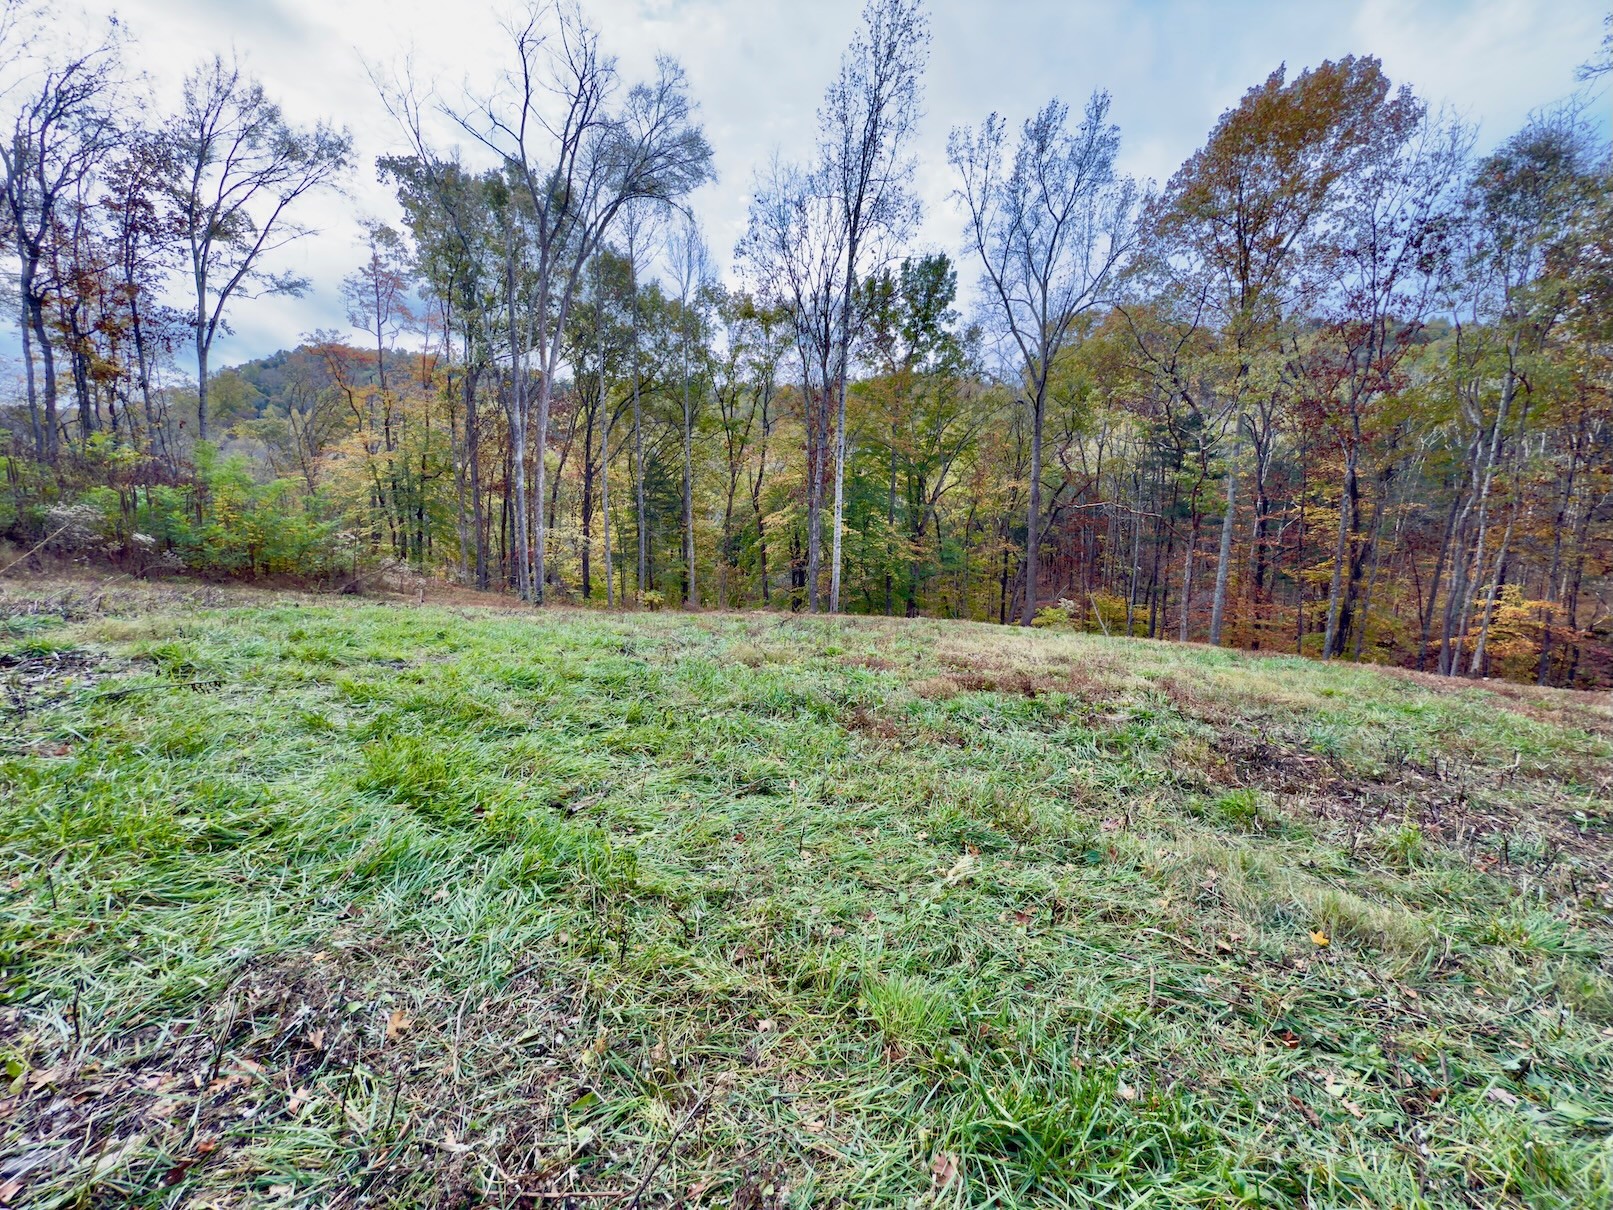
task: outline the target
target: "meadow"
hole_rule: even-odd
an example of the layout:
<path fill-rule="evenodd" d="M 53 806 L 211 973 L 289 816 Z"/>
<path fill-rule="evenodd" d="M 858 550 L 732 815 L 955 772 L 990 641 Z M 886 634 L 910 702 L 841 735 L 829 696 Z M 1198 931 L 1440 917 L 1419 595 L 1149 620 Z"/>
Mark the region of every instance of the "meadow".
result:
<path fill-rule="evenodd" d="M 175 586 L 0 582 L 0 1198 L 5 1206 L 1107 1206 L 1613 1207 L 1613 706 L 1606 695 L 1473 682 L 1186 645 L 928 620 L 506 609 Z"/>

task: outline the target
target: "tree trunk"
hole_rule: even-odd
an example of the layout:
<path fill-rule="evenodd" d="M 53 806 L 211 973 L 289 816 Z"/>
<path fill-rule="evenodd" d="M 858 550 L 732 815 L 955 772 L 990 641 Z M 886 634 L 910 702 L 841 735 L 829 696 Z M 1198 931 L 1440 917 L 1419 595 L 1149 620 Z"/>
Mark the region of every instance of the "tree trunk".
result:
<path fill-rule="evenodd" d="M 683 456 L 682 481 L 682 497 L 685 563 L 686 563 L 685 606 L 691 610 L 699 607 L 696 581 L 694 519 L 692 496 L 692 409 L 689 378 L 688 335 L 685 331 L 682 354 Z"/>
<path fill-rule="evenodd" d="M 1025 587 L 1022 618 L 1022 626 L 1031 627 L 1036 615 L 1039 566 L 1041 495 L 1041 478 L 1045 408 L 1045 386 L 1039 384 L 1032 399 L 1032 440 L 1025 567 Z"/>
<path fill-rule="evenodd" d="M 1226 505 L 1221 527 L 1219 552 L 1210 626 L 1209 645 L 1219 646 L 1221 642 L 1236 514 L 1236 467 L 1240 442 L 1235 435 L 1232 454 L 1232 463 L 1228 471 L 1226 482 Z"/>
<path fill-rule="evenodd" d="M 1335 648 L 1337 642 L 1342 602 L 1342 589 L 1345 564 L 1348 554 L 1348 541 L 1352 519 L 1353 494 L 1351 486 L 1356 474 L 1355 462 L 1356 452 L 1352 444 L 1347 450 L 1345 482 L 1341 487 L 1339 509 L 1339 517 L 1328 603 L 1328 608 L 1322 655 L 1324 660 L 1331 660 L 1336 653 Z"/>

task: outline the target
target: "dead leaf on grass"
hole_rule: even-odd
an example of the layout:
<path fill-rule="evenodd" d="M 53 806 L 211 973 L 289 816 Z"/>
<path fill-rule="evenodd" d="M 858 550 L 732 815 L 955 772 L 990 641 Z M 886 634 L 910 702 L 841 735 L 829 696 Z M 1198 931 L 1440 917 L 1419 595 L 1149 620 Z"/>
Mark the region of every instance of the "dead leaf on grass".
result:
<path fill-rule="evenodd" d="M 388 1016 L 385 1034 L 388 1041 L 398 1041 L 412 1024 L 413 1020 L 412 1016 L 403 1009 L 395 1009 L 390 1012 Z"/>
<path fill-rule="evenodd" d="M 958 1172 L 957 1159 L 950 1154 L 945 1152 L 937 1152 L 932 1162 L 931 1171 L 934 1188 L 939 1191 L 946 1188 L 957 1178 Z"/>

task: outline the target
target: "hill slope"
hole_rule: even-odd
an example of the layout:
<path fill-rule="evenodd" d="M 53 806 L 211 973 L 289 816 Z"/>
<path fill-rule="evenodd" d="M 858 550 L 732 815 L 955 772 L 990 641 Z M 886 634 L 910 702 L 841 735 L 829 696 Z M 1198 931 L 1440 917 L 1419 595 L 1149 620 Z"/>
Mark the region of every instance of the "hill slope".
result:
<path fill-rule="evenodd" d="M 172 1205 L 202 1198 L 314 1205 L 1341 1205 L 1613 1205 L 1613 972 L 1609 966 L 1613 709 L 1590 695 L 1484 687 L 1189 647 L 920 621 L 488 611 L 281 599 L 211 608 L 197 594 L 155 593 L 110 616 L 84 593 L 45 602 L 13 585 L 0 594 L 0 677 L 11 706 L 0 749 L 4 974 L 0 1043 L 11 1079 L 0 1151 L 0 1201 Z"/>

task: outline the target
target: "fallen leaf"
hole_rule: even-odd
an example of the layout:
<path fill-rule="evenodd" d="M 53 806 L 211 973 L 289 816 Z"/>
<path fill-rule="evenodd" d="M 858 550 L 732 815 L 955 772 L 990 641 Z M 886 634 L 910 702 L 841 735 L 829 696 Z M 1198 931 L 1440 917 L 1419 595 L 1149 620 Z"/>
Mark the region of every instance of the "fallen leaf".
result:
<path fill-rule="evenodd" d="M 1516 1107 L 1520 1102 L 1520 1098 L 1504 1089 L 1497 1087 L 1489 1087 L 1485 1093 L 1486 1098 L 1500 1104 L 1510 1107 Z"/>
<path fill-rule="evenodd" d="M 1122 826 L 1122 820 L 1111 818 L 1107 818 L 1102 821 L 1100 825 L 1101 832 L 1113 832 L 1119 830 Z"/>
<path fill-rule="evenodd" d="M 413 1019 L 404 1009 L 394 1009 L 388 1016 L 386 1028 L 386 1040 L 391 1041 L 397 1041 L 412 1023 Z"/>
<path fill-rule="evenodd" d="M 1315 945 L 1320 948 L 1328 947 L 1330 944 L 1330 939 L 1324 931 L 1320 930 L 1310 932 L 1310 938 Z"/>
<path fill-rule="evenodd" d="M 10 1204 L 15 1197 L 20 1193 L 23 1187 L 23 1182 L 19 1179 L 13 1179 L 0 1186 L 0 1204 Z"/>
<path fill-rule="evenodd" d="M 775 1022 L 770 1019 L 763 1019 L 758 1021 L 756 1027 L 758 1032 L 765 1033 L 773 1031 L 776 1027 Z"/>
<path fill-rule="evenodd" d="M 1293 1106 L 1298 1109 L 1307 1122 L 1313 1127 L 1318 1128 L 1322 1127 L 1322 1120 L 1313 1110 L 1296 1096 L 1290 1094 L 1289 1099 Z"/>
<path fill-rule="evenodd" d="M 216 1139 L 210 1136 L 202 1136 L 197 1139 L 196 1148 L 197 1153 L 204 1156 L 210 1154 L 217 1149 L 218 1143 Z"/>
<path fill-rule="evenodd" d="M 326 1031 L 322 1026 L 308 1031 L 307 1040 L 311 1048 L 322 1053 L 325 1049 L 325 1041 Z"/>
<path fill-rule="evenodd" d="M 296 1090 L 288 1100 L 287 1105 L 287 1110 L 290 1114 L 295 1115 L 312 1100 L 312 1095 L 307 1086 Z"/>
<path fill-rule="evenodd" d="M 1116 1093 L 1123 1101 L 1130 1102 L 1137 1100 L 1139 1093 L 1134 1087 L 1120 1080 L 1116 1086 Z"/>
<path fill-rule="evenodd" d="M 1020 926 L 1027 926 L 1033 921 L 1034 917 L 1032 913 L 1021 910 L 1013 912 L 1013 918 L 1016 924 Z"/>
<path fill-rule="evenodd" d="M 958 1174 L 957 1161 L 955 1157 L 945 1152 L 937 1152 L 932 1162 L 931 1169 L 932 1178 L 935 1189 L 939 1190 L 944 1189 L 956 1179 Z"/>

